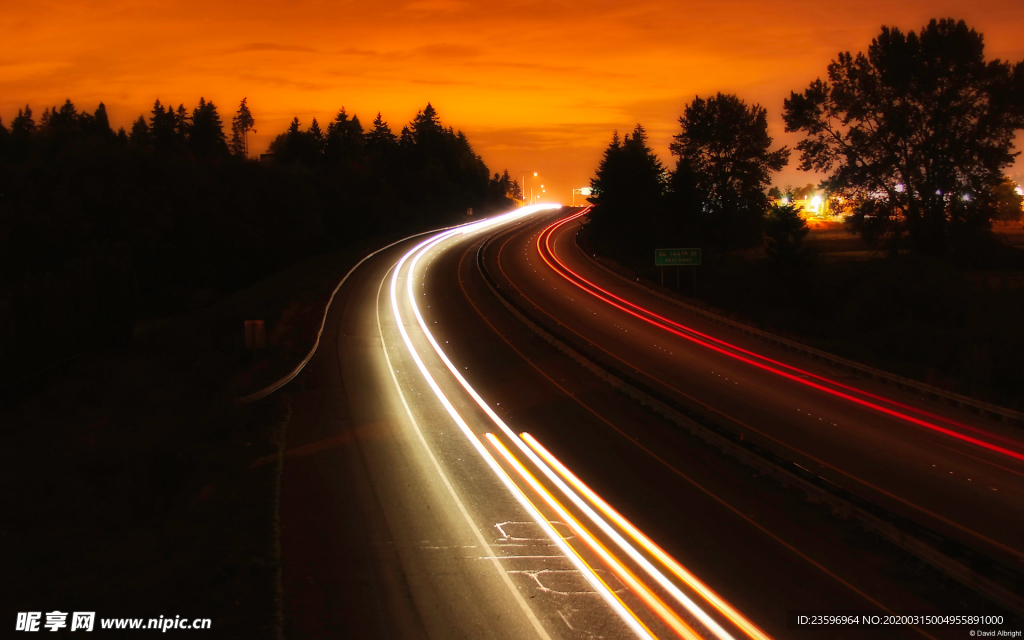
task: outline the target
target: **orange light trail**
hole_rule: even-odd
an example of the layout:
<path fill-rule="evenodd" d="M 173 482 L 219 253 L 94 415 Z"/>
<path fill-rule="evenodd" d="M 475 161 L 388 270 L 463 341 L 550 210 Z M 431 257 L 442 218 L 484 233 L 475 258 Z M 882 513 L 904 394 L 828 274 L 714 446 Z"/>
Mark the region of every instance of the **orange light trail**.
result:
<path fill-rule="evenodd" d="M 745 617 L 638 529 L 578 478 L 534 438 L 528 432 L 520 434 L 524 441 L 578 491 L 587 497 L 589 501 L 674 574 L 679 579 L 695 591 L 750 638 L 757 640 L 771 640 L 770 637 Z"/>
<path fill-rule="evenodd" d="M 414 346 L 399 309 L 398 298 L 400 273 L 407 260 L 409 264 L 406 282 L 406 291 L 417 325 L 457 380 L 482 406 L 486 406 L 479 396 L 458 372 L 440 348 L 427 326 L 419 309 L 413 287 L 416 264 L 421 256 L 444 241 L 460 234 L 464 235 L 485 229 L 493 225 L 512 221 L 558 205 L 536 205 L 478 222 L 452 228 L 433 235 L 402 256 L 391 271 L 389 295 L 396 326 L 410 356 L 440 403 L 484 461 L 515 498 L 607 604 L 638 636 L 648 638 L 654 637 L 635 615 L 552 526 L 488 451 L 463 418 L 443 391 Z M 501 427 L 507 431 L 507 426 L 502 423 Z M 397 378 L 391 375 L 397 386 Z M 493 420 L 498 417 L 490 414 Z"/>
<path fill-rule="evenodd" d="M 407 281 L 407 295 L 417 321 L 426 338 L 451 374 L 499 429 L 528 457 L 607 534 L 635 561 L 664 588 L 670 593 L 693 615 L 721 640 L 733 640 L 732 636 L 712 618 L 684 594 L 637 550 L 631 545 L 602 518 L 597 514 L 527 447 L 472 387 L 447 356 L 431 333 L 416 303 L 415 278 L 410 277 Z M 417 262 L 432 247 L 443 239 L 439 239 L 411 257 L 410 272 L 415 272 Z M 616 601 L 612 608 L 618 607 L 621 614 L 626 612 Z M 541 204 L 537 209 L 551 208 Z M 633 622 L 627 613 L 626 622 Z M 471 227 L 463 227 L 463 234 Z M 439 396 L 447 408 L 447 401 Z"/>
<path fill-rule="evenodd" d="M 722 354 L 801 384 L 880 412 L 998 453 L 1024 461 L 1024 454 L 926 421 L 819 384 L 735 353 L 731 349 L 784 367 L 804 375 L 826 381 L 837 386 L 924 414 L 925 412 L 837 383 L 789 365 L 785 365 L 722 340 L 710 337 L 616 296 L 579 275 L 559 260 L 550 245 L 550 238 L 555 230 L 587 213 L 589 208 L 555 222 L 544 229 L 538 237 L 537 246 L 541 258 L 558 274 L 573 285 L 612 306 L 651 325 Z M 970 427 L 944 420 L 952 424 L 977 431 Z M 675 329 L 669 324 L 684 328 L 686 332 Z M 724 346 L 728 349 L 712 344 L 707 339 Z M 641 311 L 641 313 L 622 305 L 624 304 Z"/>
<path fill-rule="evenodd" d="M 615 575 L 633 590 L 652 610 L 658 617 L 681 637 L 691 640 L 701 640 L 700 636 L 611 553 L 551 494 L 493 434 L 487 432 L 486 437 L 490 443 L 531 487 L 609 567 Z"/>

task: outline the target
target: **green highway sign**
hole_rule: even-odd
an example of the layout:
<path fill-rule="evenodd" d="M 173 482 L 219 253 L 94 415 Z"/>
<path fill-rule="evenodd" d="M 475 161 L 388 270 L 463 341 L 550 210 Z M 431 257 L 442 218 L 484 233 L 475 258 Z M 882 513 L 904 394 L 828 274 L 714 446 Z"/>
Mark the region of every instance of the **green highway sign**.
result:
<path fill-rule="evenodd" d="M 701 264 L 701 248 L 666 248 L 666 249 L 655 249 L 655 262 L 656 266 L 697 266 Z"/>

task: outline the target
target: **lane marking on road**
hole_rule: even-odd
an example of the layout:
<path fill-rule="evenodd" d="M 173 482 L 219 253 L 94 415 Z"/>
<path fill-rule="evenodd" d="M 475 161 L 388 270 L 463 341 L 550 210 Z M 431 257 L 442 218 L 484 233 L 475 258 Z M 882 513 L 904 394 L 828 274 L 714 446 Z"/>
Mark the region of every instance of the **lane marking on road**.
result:
<path fill-rule="evenodd" d="M 858 483 L 867 488 L 966 534 L 1024 561 L 1024 553 L 941 515 L 872 483 L 852 473 L 818 458 L 789 443 L 777 438 L 762 430 L 756 428 L 731 415 L 696 398 L 643 370 L 636 365 L 615 354 L 576 331 L 571 327 L 562 323 L 549 312 L 526 295 L 511 279 L 500 264 L 504 246 L 514 237 L 513 233 L 499 248 L 497 259 L 498 268 L 507 283 L 535 308 L 546 315 L 562 327 L 602 352 L 644 376 L 656 384 L 699 406 L 759 435 L 764 438 L 814 462 L 823 468 L 829 469 Z"/>
<path fill-rule="evenodd" d="M 479 226 L 488 226 L 504 220 L 506 215 L 466 227 L 457 231 L 438 234 L 419 244 L 403 256 L 391 270 L 389 294 L 392 312 L 398 330 L 407 350 L 434 394 L 477 452 L 520 504 L 612 609 L 641 638 L 653 637 L 636 616 L 565 541 L 489 453 L 440 388 L 413 346 L 398 306 L 398 283 L 401 268 L 411 256 L 415 256 L 409 270 L 414 269 L 418 257 L 437 244 L 460 232 L 464 235 Z M 382 341 L 382 349 L 402 403 L 420 441 L 462 514 L 488 556 L 496 556 L 485 541 L 427 443 L 422 431 L 413 414 L 395 374 L 391 359 L 383 345 L 385 339 L 380 319 L 380 294 L 387 276 L 378 287 L 377 322 Z M 500 561 L 492 559 L 500 575 L 540 637 L 551 639 L 532 610 L 515 587 Z M 440 349 L 424 322 L 415 301 L 412 289 L 412 279 L 408 278 L 408 302 L 414 310 L 420 329 L 439 353 Z M 450 370 L 463 382 L 462 376 L 447 362 Z M 518 214 L 522 216 L 533 212 L 520 210 Z"/>
<path fill-rule="evenodd" d="M 604 423 L 630 442 L 645 452 L 676 475 L 680 477 L 736 515 L 796 555 L 872 604 L 890 613 L 893 611 L 833 572 L 826 567 L 753 520 L 750 516 L 735 508 L 722 498 L 693 479 L 613 423 L 596 410 L 585 403 L 551 377 L 507 340 L 484 316 L 472 301 L 467 291 L 463 288 L 464 295 L 477 312 L 494 332 L 501 336 L 505 343 L 533 368 L 552 384 L 600 421 Z M 928 638 L 933 638 L 929 634 L 915 627 L 918 632 Z M 463 261 L 469 249 L 463 255 Z M 460 260 L 460 271 L 463 264 Z"/>
<path fill-rule="evenodd" d="M 382 350 L 388 365 L 388 369 L 404 408 L 416 434 L 428 457 L 469 528 L 494 565 L 506 586 L 540 638 L 544 640 L 552 639 L 510 579 L 504 568 L 470 516 L 465 506 L 426 441 L 421 428 L 410 407 L 399 383 L 386 348 Z M 387 278 L 386 274 L 378 287 L 377 300 L 377 323 L 383 346 L 386 341 L 380 319 L 380 292 Z"/>

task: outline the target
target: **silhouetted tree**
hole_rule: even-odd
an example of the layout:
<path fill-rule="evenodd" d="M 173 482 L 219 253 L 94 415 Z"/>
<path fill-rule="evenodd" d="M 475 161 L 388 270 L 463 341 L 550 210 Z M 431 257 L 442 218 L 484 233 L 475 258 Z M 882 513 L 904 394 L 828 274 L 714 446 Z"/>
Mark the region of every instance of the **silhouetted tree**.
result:
<path fill-rule="evenodd" d="M 428 102 L 425 108 L 419 111 L 410 124 L 410 129 L 417 144 L 430 145 L 439 139 L 443 129 L 440 123 L 440 119 L 434 107 Z"/>
<path fill-rule="evenodd" d="M 228 154 L 228 149 L 221 119 L 213 102 L 207 102 L 201 97 L 198 106 L 193 111 L 188 140 L 189 148 L 197 158 L 208 158 L 221 157 Z"/>
<path fill-rule="evenodd" d="M 314 167 L 320 165 L 322 143 L 317 140 L 311 131 L 302 131 L 300 122 L 297 117 L 292 120 L 287 131 L 275 138 L 270 147 L 270 151 L 275 154 L 275 161 L 285 165 L 300 165 L 306 167 Z M 318 125 L 315 130 L 319 132 Z"/>
<path fill-rule="evenodd" d="M 379 111 L 373 122 L 373 128 L 366 134 L 366 144 L 368 149 L 373 150 L 382 150 L 391 147 L 396 144 L 397 140 L 387 123 L 382 118 Z"/>
<path fill-rule="evenodd" d="M 114 134 L 111 128 L 106 108 L 104 103 L 100 102 L 93 115 L 92 121 L 89 132 L 107 138 L 112 138 Z"/>
<path fill-rule="evenodd" d="M 346 160 L 357 160 L 361 155 L 364 143 L 364 132 L 357 116 L 353 115 L 351 120 L 343 106 L 332 122 L 329 122 L 324 145 L 324 154 L 325 160 L 331 163 L 337 163 Z"/>
<path fill-rule="evenodd" d="M 402 148 L 407 150 L 413 148 L 415 144 L 415 139 L 412 132 L 408 126 L 404 126 L 400 133 L 399 143 Z"/>
<path fill-rule="evenodd" d="M 159 149 L 164 150 L 170 149 L 178 144 L 179 138 L 176 130 L 175 115 L 171 109 L 165 110 L 158 98 L 151 112 L 150 122 L 149 126 L 150 138 L 154 146 Z"/>
<path fill-rule="evenodd" d="M 232 120 L 232 140 L 231 151 L 234 155 L 247 158 L 249 153 L 248 140 L 248 131 L 257 132 L 254 128 L 255 121 L 246 103 L 248 98 L 243 98 L 239 108 Z"/>
<path fill-rule="evenodd" d="M 642 126 L 637 124 L 631 135 L 627 134 L 621 141 L 616 131 L 600 163 L 596 176 L 590 181 L 594 194 L 587 199 L 596 206 L 589 217 L 588 227 L 597 243 L 608 251 L 637 255 L 653 248 L 655 226 L 660 217 L 667 181 L 665 169 L 647 142 L 647 136 Z"/>
<path fill-rule="evenodd" d="M 828 66 L 828 81 L 816 80 L 801 94 L 794 93 L 784 102 L 787 131 L 802 131 L 807 137 L 799 143 L 802 169 L 829 173 L 824 186 L 856 201 L 854 223 L 865 235 L 882 234 L 894 248 L 905 230 L 915 250 L 933 254 L 945 251 L 954 237 L 969 231 L 986 233 L 995 210 L 985 195 L 1003 179 L 1002 170 L 1013 162 L 1013 132 L 1024 127 L 1024 61 L 1012 66 L 999 60 L 985 61 L 983 37 L 960 20 L 933 20 L 918 34 L 884 26 L 865 54 L 842 53 Z"/>
<path fill-rule="evenodd" d="M 510 186 L 509 197 L 516 201 L 520 202 L 525 200 L 525 198 L 522 187 L 518 181 L 519 180 L 510 180 L 511 182 Z M 506 173 L 507 175 L 507 168 Z"/>
<path fill-rule="evenodd" d="M 309 134 L 316 146 L 318 152 L 322 153 L 324 148 L 325 140 L 324 134 L 323 134 L 315 117 L 314 117 L 308 131 Z"/>
<path fill-rule="evenodd" d="M 489 184 L 492 198 L 497 199 L 505 199 L 512 203 L 514 194 L 513 183 L 506 168 L 502 174 L 495 173 Z"/>
<path fill-rule="evenodd" d="M 185 145 L 188 140 L 191 118 L 182 103 L 175 112 L 174 123 L 177 138 L 180 144 Z"/>
<path fill-rule="evenodd" d="M 515 201 L 521 199 L 521 193 L 517 182 L 513 181 L 507 169 L 505 169 L 500 178 L 500 182 L 503 195 Z"/>
<path fill-rule="evenodd" d="M 791 277 L 809 266 L 811 259 L 811 253 L 808 247 L 803 246 L 802 241 L 809 231 L 805 221 L 799 214 L 799 208 L 792 203 L 772 206 L 764 221 L 765 241 L 765 250 L 771 266 L 777 273 Z"/>
<path fill-rule="evenodd" d="M 10 144 L 13 154 L 18 157 L 22 157 L 29 152 L 29 139 L 35 129 L 35 124 L 30 106 L 26 104 L 24 110 L 19 109 L 18 114 L 12 121 L 10 134 Z"/>
<path fill-rule="evenodd" d="M 140 148 L 149 146 L 151 140 L 149 127 L 143 115 L 141 115 L 133 124 L 129 137 L 129 142 L 134 146 Z"/>
<path fill-rule="evenodd" d="M 787 165 L 789 152 L 786 147 L 771 151 L 772 139 L 768 134 L 766 110 L 758 105 L 749 106 L 735 95 L 719 93 L 706 100 L 698 97 L 686 107 L 680 122 L 682 129 L 670 145 L 670 151 L 679 159 L 672 176 L 670 206 L 672 223 L 688 230 L 701 242 L 723 253 L 759 245 L 762 240 L 761 223 L 769 205 L 764 191 L 770 184 L 771 174 Z"/>
<path fill-rule="evenodd" d="M 79 116 L 76 109 L 69 99 L 58 110 L 56 107 L 49 111 L 49 117 L 45 119 L 46 123 L 40 122 L 41 128 L 51 128 L 63 134 L 66 134 L 71 131 L 78 128 Z"/>

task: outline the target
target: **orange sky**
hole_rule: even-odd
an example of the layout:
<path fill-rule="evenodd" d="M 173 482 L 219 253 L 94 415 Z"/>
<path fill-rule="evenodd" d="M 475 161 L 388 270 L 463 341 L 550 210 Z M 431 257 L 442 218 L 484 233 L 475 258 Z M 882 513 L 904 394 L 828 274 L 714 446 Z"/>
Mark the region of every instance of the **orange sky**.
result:
<path fill-rule="evenodd" d="M 258 123 L 253 151 L 261 151 L 294 115 L 306 126 L 315 115 L 324 126 L 342 105 L 368 125 L 379 110 L 396 131 L 430 100 L 445 122 L 463 130 L 492 170 L 536 171 L 552 200 L 569 202 L 572 188 L 587 185 L 613 129 L 625 131 L 642 122 L 666 164 L 672 163 L 667 147 L 685 103 L 695 96 L 729 91 L 767 107 L 775 139 L 792 145 L 796 138 L 782 134 L 782 98 L 819 77 L 839 50 L 863 51 L 883 23 L 916 30 L 931 17 L 961 17 L 986 36 L 987 56 L 1019 61 L 1024 57 L 1024 2 L 1013 0 L 958 2 L 919 0 L 834 3 L 787 0 L 694 2 L 635 0 L 628 2 L 467 2 L 451 0 L 359 2 L 315 0 L 232 0 L 160 2 L 133 0 L 41 0 L 6 4 L 0 26 L 0 116 L 8 124 L 19 106 L 30 102 L 37 114 L 67 98 L 91 111 L 101 99 L 107 104 L 113 126 L 126 126 L 156 100 L 193 107 L 200 96 L 216 102 L 226 122 L 245 95 Z M 814 178 L 788 167 L 776 182 L 800 184 Z"/>

